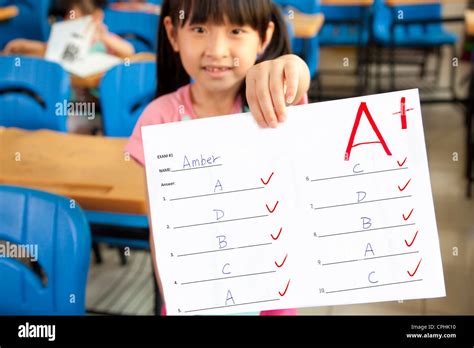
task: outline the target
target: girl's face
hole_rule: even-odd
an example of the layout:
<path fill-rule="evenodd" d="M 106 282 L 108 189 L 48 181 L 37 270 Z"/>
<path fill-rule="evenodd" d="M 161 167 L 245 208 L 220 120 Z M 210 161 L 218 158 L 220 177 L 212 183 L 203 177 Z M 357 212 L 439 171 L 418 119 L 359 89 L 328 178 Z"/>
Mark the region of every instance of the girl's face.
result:
<path fill-rule="evenodd" d="M 183 27 L 173 28 L 171 17 L 165 17 L 164 23 L 170 43 L 174 50 L 179 53 L 183 66 L 192 79 L 210 91 L 220 92 L 239 87 L 245 77 L 248 70 L 255 64 L 258 55 L 263 53 L 273 34 L 274 24 L 270 22 L 267 29 L 265 40 L 261 40 L 258 32 L 249 25 L 240 26 L 229 23 L 226 19 L 224 24 L 218 25 L 211 23 L 191 25 L 187 22 Z"/>

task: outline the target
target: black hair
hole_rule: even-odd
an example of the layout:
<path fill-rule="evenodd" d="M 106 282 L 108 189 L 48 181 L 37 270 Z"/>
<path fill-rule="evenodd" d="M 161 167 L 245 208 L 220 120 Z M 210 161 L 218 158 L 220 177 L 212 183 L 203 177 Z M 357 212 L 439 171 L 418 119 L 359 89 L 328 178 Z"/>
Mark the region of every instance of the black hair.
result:
<path fill-rule="evenodd" d="M 210 21 L 216 24 L 223 24 L 226 18 L 232 23 L 240 26 L 249 25 L 258 32 L 261 40 L 264 41 L 269 22 L 274 22 L 275 27 L 273 36 L 265 51 L 258 59 L 256 63 L 277 58 L 282 55 L 290 53 L 290 45 L 286 25 L 278 7 L 270 0 L 164 0 L 161 9 L 161 16 L 158 31 L 157 80 L 157 97 L 173 92 L 185 85 L 190 83 L 190 77 L 183 67 L 179 54 L 174 51 L 168 39 L 164 24 L 164 17 L 170 16 L 174 27 L 183 26 L 188 22 L 192 24 L 201 24 Z M 245 94 L 245 80 L 240 89 L 240 93 L 244 106 L 248 106 Z"/>
<path fill-rule="evenodd" d="M 92 14 L 95 9 L 104 8 L 107 4 L 107 0 L 56 0 L 53 4 L 53 13 L 60 16 L 65 17 L 74 6 L 76 6 L 80 8 L 83 13 L 87 14 Z"/>

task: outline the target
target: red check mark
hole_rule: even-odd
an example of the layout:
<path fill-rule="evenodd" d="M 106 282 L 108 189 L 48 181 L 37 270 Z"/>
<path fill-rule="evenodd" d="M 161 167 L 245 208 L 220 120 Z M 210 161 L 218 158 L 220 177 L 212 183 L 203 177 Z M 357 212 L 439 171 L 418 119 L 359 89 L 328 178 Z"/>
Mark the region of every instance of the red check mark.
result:
<path fill-rule="evenodd" d="M 417 236 L 418 232 L 417 230 L 416 233 L 411 242 L 412 243 L 408 243 L 406 239 L 405 238 L 405 242 L 407 246 L 407 247 L 411 247 L 411 246 L 414 242 Z"/>
<path fill-rule="evenodd" d="M 405 187 L 404 185 L 402 189 L 398 184 L 398 188 L 400 192 L 401 190 L 401 192 L 405 190 L 405 189 L 411 181 L 411 179 L 409 179 L 409 180 L 405 185 Z"/>
<path fill-rule="evenodd" d="M 279 268 L 281 268 L 284 264 L 287 258 L 288 254 L 286 254 L 286 255 L 282 262 L 280 263 L 282 264 L 278 264 L 275 260 L 275 265 Z"/>
<path fill-rule="evenodd" d="M 290 279 L 287 284 L 285 289 L 283 293 L 279 292 L 279 295 L 282 297 L 285 295 L 289 286 L 290 282 L 291 279 Z"/>
<path fill-rule="evenodd" d="M 409 216 L 405 217 L 405 214 L 402 214 L 404 220 L 407 221 L 410 217 L 412 213 L 414 210 L 414 208 L 412 208 L 412 209 L 408 215 Z"/>
<path fill-rule="evenodd" d="M 274 235 L 272 233 L 271 236 L 273 240 L 277 240 L 279 237 L 282 231 L 282 229 L 281 227 L 276 237 L 272 236 Z"/>
<path fill-rule="evenodd" d="M 398 166 L 399 165 L 401 167 L 404 165 L 407 159 L 407 156 L 403 161 L 401 164 L 397 159 Z"/>
<path fill-rule="evenodd" d="M 267 185 L 271 179 L 274 173 L 273 171 L 270 176 L 266 182 L 261 178 L 261 182 L 265 185 Z"/>
<path fill-rule="evenodd" d="M 416 273 L 419 267 L 422 260 L 421 258 L 416 268 L 413 273 L 410 273 L 408 270 L 407 272 L 411 278 L 412 277 L 416 274 Z"/>
<path fill-rule="evenodd" d="M 279 202 L 280 201 L 277 201 L 273 209 L 270 209 L 266 203 L 266 206 L 267 210 L 271 213 L 273 213 L 275 210 Z"/>

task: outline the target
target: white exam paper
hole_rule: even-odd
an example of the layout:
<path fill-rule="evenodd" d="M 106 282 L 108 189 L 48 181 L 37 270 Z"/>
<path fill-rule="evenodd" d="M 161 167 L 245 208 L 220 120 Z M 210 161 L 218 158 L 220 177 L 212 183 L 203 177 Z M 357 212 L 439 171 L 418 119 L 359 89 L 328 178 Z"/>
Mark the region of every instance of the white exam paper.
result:
<path fill-rule="evenodd" d="M 250 113 L 142 127 L 148 189 L 157 263 L 162 281 L 168 314 L 222 314 L 277 309 L 438 297 L 445 296 L 441 257 L 430 183 L 418 91 L 408 90 L 396 92 L 292 107 L 288 108 L 288 120 L 276 129 L 259 129 Z"/>

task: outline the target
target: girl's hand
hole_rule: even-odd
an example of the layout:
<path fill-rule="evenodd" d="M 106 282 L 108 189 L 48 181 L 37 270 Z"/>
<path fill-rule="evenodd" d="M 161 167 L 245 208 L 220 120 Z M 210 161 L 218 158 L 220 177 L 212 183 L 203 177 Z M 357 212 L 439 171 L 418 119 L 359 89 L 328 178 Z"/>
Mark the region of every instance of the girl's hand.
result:
<path fill-rule="evenodd" d="M 93 41 L 95 42 L 99 42 L 103 41 L 106 36 L 107 36 L 109 32 L 107 26 L 103 23 L 104 15 L 102 11 L 98 11 L 93 14 L 93 18 L 92 25 L 93 23 L 95 29 Z"/>
<path fill-rule="evenodd" d="M 302 59 L 295 55 L 285 55 L 273 60 L 265 61 L 254 66 L 248 71 L 246 78 L 246 95 L 250 110 L 254 116 L 257 122 L 262 128 L 270 127 L 275 128 L 279 122 L 284 122 L 286 118 L 286 104 L 290 105 L 299 101 L 309 88 L 310 80 L 310 75 L 308 67 Z"/>

